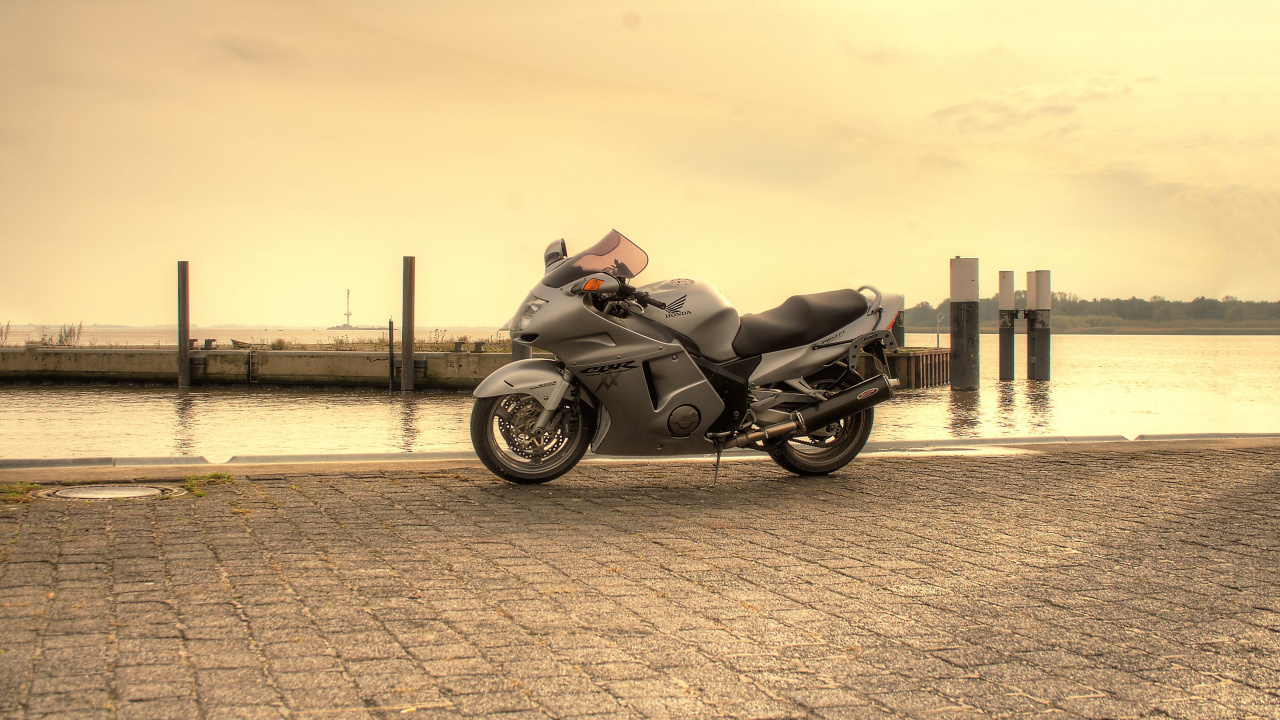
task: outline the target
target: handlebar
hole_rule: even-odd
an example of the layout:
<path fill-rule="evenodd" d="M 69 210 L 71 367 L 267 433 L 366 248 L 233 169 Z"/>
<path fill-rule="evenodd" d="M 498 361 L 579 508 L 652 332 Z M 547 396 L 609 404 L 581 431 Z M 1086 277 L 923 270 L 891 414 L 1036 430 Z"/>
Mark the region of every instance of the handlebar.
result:
<path fill-rule="evenodd" d="M 666 309 L 666 303 L 664 302 L 652 299 L 647 293 L 636 293 L 636 299 L 642 306 L 647 305 L 655 307 L 659 309 Z"/>
<path fill-rule="evenodd" d="M 624 278 L 616 277 L 609 277 L 606 281 L 598 278 L 580 280 L 568 291 L 572 294 L 599 294 L 603 300 L 615 299 L 620 300 L 632 300 L 643 307 L 652 306 L 662 309 L 666 309 L 666 303 L 652 299 L 648 293 L 641 292 L 632 286 L 627 284 Z"/>
<path fill-rule="evenodd" d="M 630 299 L 634 300 L 643 307 L 648 306 L 652 306 L 661 309 L 665 309 L 667 303 L 652 299 L 648 293 L 641 292 L 622 281 L 617 296 L 624 299 Z"/>

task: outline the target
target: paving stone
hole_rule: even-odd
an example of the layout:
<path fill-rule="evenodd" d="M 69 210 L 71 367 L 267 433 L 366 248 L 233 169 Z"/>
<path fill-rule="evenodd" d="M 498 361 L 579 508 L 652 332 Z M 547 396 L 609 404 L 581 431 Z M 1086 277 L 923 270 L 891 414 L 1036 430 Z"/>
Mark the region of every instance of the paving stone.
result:
<path fill-rule="evenodd" d="M 199 717 L 200 713 L 199 705 L 194 700 L 174 699 L 157 699 L 148 701 L 119 703 L 115 709 L 115 716 L 117 720 L 170 720 L 176 718 L 190 718 Z"/>
<path fill-rule="evenodd" d="M 109 692 L 104 689 L 99 690 L 80 690 L 72 692 L 41 694 L 32 693 L 24 703 L 28 713 L 37 714 L 78 712 L 109 708 L 111 701 Z"/>
<path fill-rule="evenodd" d="M 77 505 L 37 500 L 4 517 L 10 542 L 0 546 L 0 714 L 23 719 L 50 716 L 258 718 L 299 717 L 635 717 L 880 718 L 890 717 L 1199 718 L 1274 717 L 1280 713 L 1280 472 L 1280 443 L 1247 448 L 1202 447 L 1054 452 L 1006 456 L 863 458 L 828 478 L 797 478 L 765 463 L 733 463 L 712 488 L 706 464 L 587 464 L 545 487 L 504 485 L 480 469 L 371 471 L 339 465 L 323 474 L 240 478 L 201 497 Z"/>

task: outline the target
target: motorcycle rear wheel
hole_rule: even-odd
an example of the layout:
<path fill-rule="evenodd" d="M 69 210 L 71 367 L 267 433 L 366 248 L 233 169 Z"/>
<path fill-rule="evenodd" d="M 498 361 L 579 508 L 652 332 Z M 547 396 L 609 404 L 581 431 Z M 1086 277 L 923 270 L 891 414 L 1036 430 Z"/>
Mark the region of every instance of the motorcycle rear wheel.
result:
<path fill-rule="evenodd" d="M 816 429 L 808 436 L 790 439 L 780 443 L 768 451 L 770 456 L 778 465 L 792 473 L 805 476 L 825 475 L 843 468 L 859 454 L 868 440 L 874 420 L 874 408 L 868 408 L 859 413 L 843 418 L 820 429 Z"/>
<path fill-rule="evenodd" d="M 478 398 L 473 406 L 470 429 L 474 450 L 485 467 L 502 479 L 519 484 L 540 484 L 559 477 L 576 465 L 586 451 L 595 432 L 595 415 L 592 409 L 580 401 L 564 402 L 546 430 L 539 433 L 534 426 L 544 407 L 536 398 L 525 394 L 512 394 L 495 397 Z"/>

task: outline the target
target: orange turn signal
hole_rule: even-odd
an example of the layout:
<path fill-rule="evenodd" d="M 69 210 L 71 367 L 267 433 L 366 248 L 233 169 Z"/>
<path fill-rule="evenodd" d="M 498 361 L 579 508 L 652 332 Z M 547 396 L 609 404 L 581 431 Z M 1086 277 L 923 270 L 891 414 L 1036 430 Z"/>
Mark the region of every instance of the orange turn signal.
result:
<path fill-rule="evenodd" d="M 587 280 L 583 287 L 583 291 L 590 292 L 597 291 L 603 284 L 602 280 L 598 278 L 593 278 L 588 280 Z"/>

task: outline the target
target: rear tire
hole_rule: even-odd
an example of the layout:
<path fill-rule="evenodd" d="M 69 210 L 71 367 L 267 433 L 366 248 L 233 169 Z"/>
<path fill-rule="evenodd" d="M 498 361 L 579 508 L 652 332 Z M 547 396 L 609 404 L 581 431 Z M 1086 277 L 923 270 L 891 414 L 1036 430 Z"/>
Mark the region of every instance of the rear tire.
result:
<path fill-rule="evenodd" d="M 473 407 L 470 428 L 473 446 L 481 462 L 498 477 L 517 484 L 540 484 L 559 477 L 576 465 L 586 451 L 595 432 L 595 412 L 579 400 L 563 402 L 545 431 L 538 433 L 533 426 L 544 408 L 536 398 L 525 394 L 512 394 L 495 397 L 478 398 Z"/>
<path fill-rule="evenodd" d="M 869 438 L 874 419 L 874 408 L 868 408 L 859 413 L 846 417 L 815 430 L 809 435 L 784 441 L 768 451 L 770 456 L 779 466 L 797 475 L 807 476 L 828 474 L 844 467 L 860 453 Z"/>

